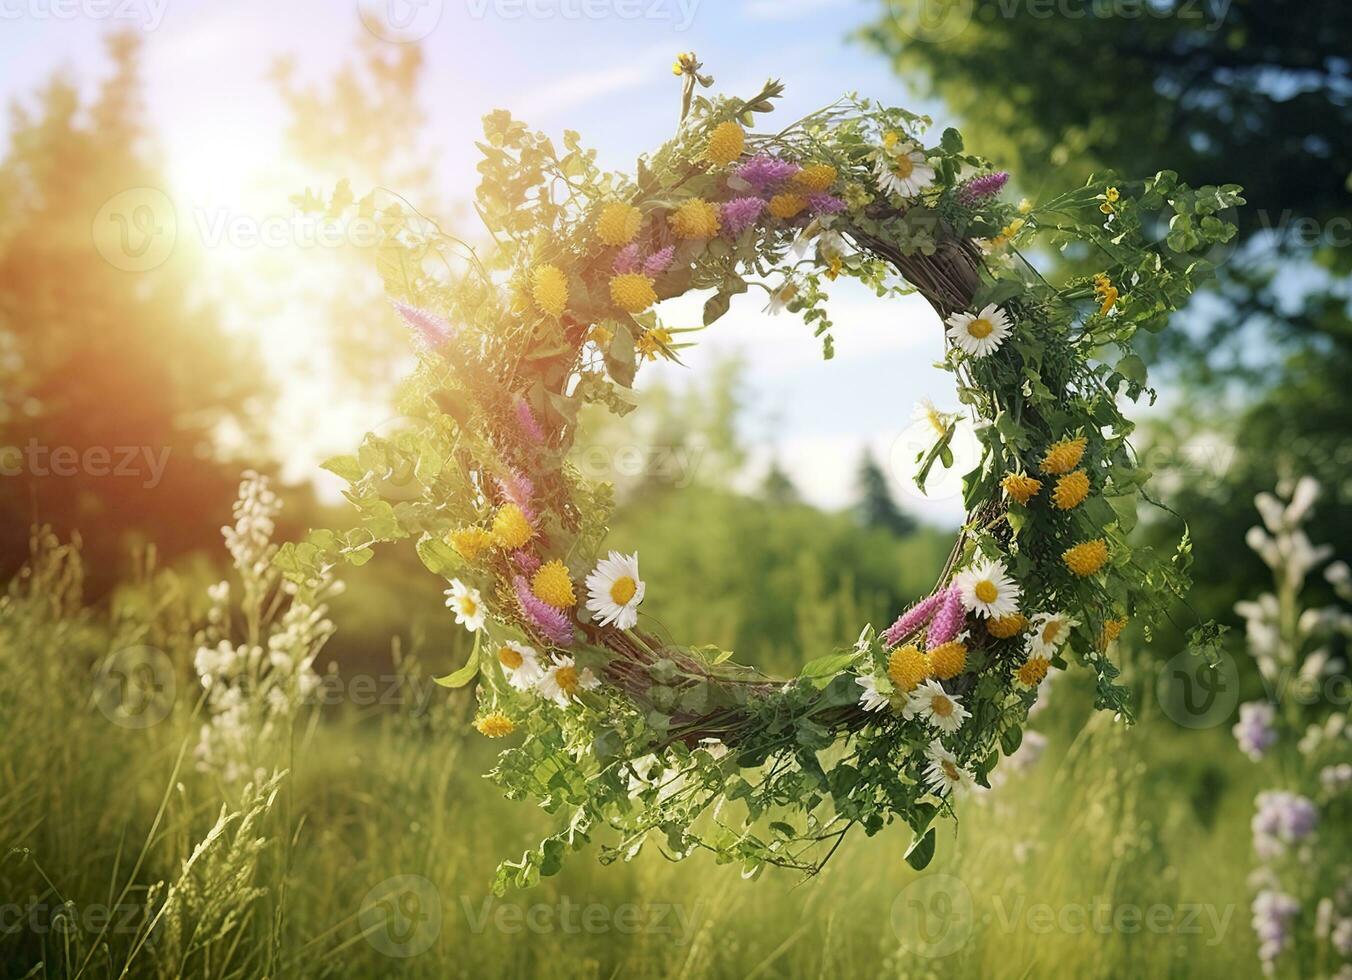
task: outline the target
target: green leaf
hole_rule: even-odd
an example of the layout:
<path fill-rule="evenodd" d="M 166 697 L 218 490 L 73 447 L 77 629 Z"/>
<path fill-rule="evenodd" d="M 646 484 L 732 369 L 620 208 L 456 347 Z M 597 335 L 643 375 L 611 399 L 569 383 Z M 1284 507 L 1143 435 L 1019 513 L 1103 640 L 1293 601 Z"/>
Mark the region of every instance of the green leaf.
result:
<path fill-rule="evenodd" d="M 476 632 L 475 644 L 467 661 L 463 667 L 443 677 L 433 679 L 436 683 L 444 687 L 456 689 L 466 686 L 478 673 L 480 654 L 480 638 L 481 634 Z"/>
<path fill-rule="evenodd" d="M 1138 355 L 1130 354 L 1118 361 L 1115 367 L 1116 371 L 1132 382 L 1142 385 L 1146 383 L 1147 377 L 1147 369 L 1144 361 Z"/>
<path fill-rule="evenodd" d="M 824 687 L 834 676 L 854 663 L 862 655 L 856 651 L 850 651 L 835 653 L 814 659 L 806 663 L 801 669 L 799 677 L 805 679 L 810 680 L 818 687 Z"/>
<path fill-rule="evenodd" d="M 923 870 L 929 865 L 933 858 L 936 850 L 936 834 L 934 828 L 930 828 L 923 836 L 913 842 L 905 854 L 905 861 L 916 870 Z"/>
<path fill-rule="evenodd" d="M 1015 753 L 1021 744 L 1023 736 L 1022 728 L 1017 725 L 1007 729 L 1001 734 L 1000 739 L 1001 748 L 1004 755 L 1009 756 Z"/>

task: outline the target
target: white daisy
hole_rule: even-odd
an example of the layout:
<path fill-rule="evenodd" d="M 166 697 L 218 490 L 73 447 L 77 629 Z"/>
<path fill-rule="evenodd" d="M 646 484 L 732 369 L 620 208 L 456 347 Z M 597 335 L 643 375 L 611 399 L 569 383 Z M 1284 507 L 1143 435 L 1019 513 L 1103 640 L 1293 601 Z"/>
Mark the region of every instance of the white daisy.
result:
<path fill-rule="evenodd" d="M 541 695 L 555 702 L 558 706 L 567 708 L 580 691 L 595 689 L 600 686 L 600 681 L 589 668 L 578 669 L 573 658 L 566 656 L 556 656 L 538 684 L 538 689 Z"/>
<path fill-rule="evenodd" d="M 933 680 L 927 680 L 913 691 L 903 714 L 907 719 L 919 716 L 943 732 L 951 734 L 957 731 L 970 713 L 962 706 L 960 696 L 945 692 L 939 683 Z"/>
<path fill-rule="evenodd" d="M 776 315 L 785 310 L 790 302 L 797 296 L 798 288 L 796 284 L 791 281 L 787 281 L 771 295 L 767 310 L 772 315 Z"/>
<path fill-rule="evenodd" d="M 539 654 L 534 648 L 515 641 L 505 641 L 498 650 L 497 656 L 505 677 L 510 686 L 522 692 L 528 691 L 535 687 L 544 676 L 545 672 L 539 661 Z"/>
<path fill-rule="evenodd" d="M 978 616 L 1000 618 L 1017 613 L 1022 589 L 1008 575 L 1005 565 L 998 561 L 982 561 L 959 574 L 955 579 L 964 607 Z"/>
<path fill-rule="evenodd" d="M 615 624 L 619 629 L 631 629 L 637 624 L 638 616 L 637 610 L 645 595 L 645 584 L 639 577 L 637 552 L 627 556 L 611 551 L 608 558 L 600 560 L 593 572 L 586 577 L 588 596 L 586 607 L 597 616 L 599 625 Z"/>
<path fill-rule="evenodd" d="M 471 632 L 476 632 L 484 627 L 486 616 L 486 610 L 479 591 L 466 585 L 458 579 L 451 579 L 451 587 L 443 592 L 446 596 L 446 606 L 455 612 L 455 620 L 457 624 L 462 624 Z"/>
<path fill-rule="evenodd" d="M 950 315 L 945 322 L 948 327 L 947 336 L 959 348 L 972 357 L 983 358 L 997 350 L 1011 332 L 1011 322 L 1007 313 L 994 304 L 988 304 L 977 313 L 960 312 Z"/>
<path fill-rule="evenodd" d="M 1068 638 L 1072 629 L 1080 624 L 1077 621 L 1062 613 L 1040 613 L 1032 618 L 1032 629 L 1028 636 L 1027 643 L 1028 652 L 1044 658 L 1051 658 Z"/>
<path fill-rule="evenodd" d="M 863 689 L 859 702 L 865 711 L 877 711 L 886 708 L 889 704 L 889 698 L 878 691 L 876 680 L 872 675 L 856 677 L 855 683 Z"/>
<path fill-rule="evenodd" d="M 913 143 L 905 143 L 879 156 L 876 167 L 879 184 L 884 191 L 905 198 L 913 198 L 935 182 L 935 169 L 929 165 L 922 149 Z"/>
<path fill-rule="evenodd" d="M 970 774 L 959 765 L 957 758 L 936 739 L 930 745 L 926 755 L 928 763 L 924 773 L 925 778 L 933 792 L 941 796 L 951 793 L 958 793 L 971 789 L 975 784 Z"/>

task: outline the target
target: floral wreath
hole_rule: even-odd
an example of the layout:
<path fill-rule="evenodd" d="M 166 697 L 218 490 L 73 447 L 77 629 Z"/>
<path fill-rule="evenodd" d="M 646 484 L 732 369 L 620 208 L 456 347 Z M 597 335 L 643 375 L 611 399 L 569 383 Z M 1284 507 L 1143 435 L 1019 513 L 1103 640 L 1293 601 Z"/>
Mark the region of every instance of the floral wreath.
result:
<path fill-rule="evenodd" d="M 489 775 L 510 798 L 536 797 L 562 828 L 498 872 L 495 889 L 531 884 L 603 830 L 602 861 L 631 858 L 650 837 L 672 859 L 705 849 L 755 875 L 768 864 L 815 872 L 853 827 L 871 836 L 896 819 L 911 829 L 910 863 L 923 868 L 935 850 L 934 820 L 964 791 L 985 787 L 1001 755 L 1017 750 L 1028 711 L 1047 672 L 1077 665 L 1096 676 L 1096 707 L 1131 716 L 1109 649 L 1131 616 L 1150 627 L 1188 587 L 1189 539 L 1164 558 L 1128 542 L 1149 475 L 1132 453 L 1117 396 L 1152 396 L 1132 335 L 1161 329 L 1208 269 L 1204 253 L 1234 233 L 1216 214 L 1242 201 L 1235 186 L 1188 188 L 1169 170 L 1135 183 L 1104 176 L 1039 206 L 1000 199 L 1008 177 L 968 151 L 953 128 L 928 141 L 930 119 L 851 95 L 774 133 L 751 129 L 783 89 L 773 81 L 750 99 L 701 95 L 712 82 L 691 54 L 674 65 L 684 85 L 678 134 L 626 175 L 601 171 L 573 131 L 557 146 L 501 110 L 486 116 L 476 206 L 493 239 L 478 252 L 399 201 L 381 205 L 381 191 L 357 201 L 343 183 L 325 209 L 373 215 L 385 231 L 376 266 L 420 345 L 418 366 L 402 390 L 399 409 L 418 424 L 324 464 L 346 480 L 359 523 L 284 549 L 276 561 L 298 578 L 340 561 L 366 562 L 378 542 L 412 539 L 425 566 L 448 581 L 447 604 L 476 640 L 468 663 L 441 683 L 478 686 L 478 732 L 512 740 Z M 832 355 L 825 287 L 842 275 L 860 280 L 883 298 L 918 291 L 946 325 L 945 367 L 984 450 L 963 484 L 967 517 L 934 591 L 880 631 L 866 625 L 854 645 L 813 657 L 794 679 L 772 679 L 715 648 L 667 639 L 643 624 L 644 582 L 637 557 L 603 550 L 613 490 L 585 480 L 569 460 L 581 405 L 597 402 L 622 416 L 635 406 L 630 389 L 641 364 L 678 354 L 750 287 L 766 290 L 772 306 L 801 314 Z M 1023 258 L 1029 243 L 1055 247 L 1097 272 L 1051 284 Z M 665 326 L 653 307 L 692 290 L 708 291 L 701 327 Z M 921 486 L 935 463 L 948 467 L 958 415 L 930 411 L 936 440 L 918 462 Z M 1163 212 L 1173 212 L 1162 241 L 1154 240 Z"/>

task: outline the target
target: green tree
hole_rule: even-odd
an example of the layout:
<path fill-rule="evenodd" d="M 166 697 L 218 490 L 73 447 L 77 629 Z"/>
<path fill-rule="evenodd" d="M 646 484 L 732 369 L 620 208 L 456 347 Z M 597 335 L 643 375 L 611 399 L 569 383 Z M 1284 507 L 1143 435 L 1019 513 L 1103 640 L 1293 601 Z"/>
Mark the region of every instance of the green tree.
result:
<path fill-rule="evenodd" d="M 761 484 L 760 494 L 767 502 L 780 505 L 801 503 L 801 496 L 796 486 L 778 458 L 774 456 L 771 460 Z"/>
<path fill-rule="evenodd" d="M 859 499 L 855 509 L 859 520 L 863 526 L 870 528 L 882 528 L 898 536 L 906 536 L 916 530 L 916 521 L 902 510 L 893 499 L 884 471 L 878 465 L 870 451 L 865 450 L 860 463 L 858 474 L 858 485 Z"/>

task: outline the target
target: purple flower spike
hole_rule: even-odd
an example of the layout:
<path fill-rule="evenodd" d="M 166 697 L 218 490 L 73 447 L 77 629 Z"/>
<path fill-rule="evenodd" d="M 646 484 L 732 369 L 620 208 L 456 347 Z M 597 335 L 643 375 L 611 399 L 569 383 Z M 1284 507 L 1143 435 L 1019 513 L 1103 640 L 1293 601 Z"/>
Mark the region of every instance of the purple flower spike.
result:
<path fill-rule="evenodd" d="M 674 257 L 674 246 L 667 246 L 647 258 L 643 266 L 643 273 L 652 279 L 666 272 L 670 267 Z"/>
<path fill-rule="evenodd" d="M 528 520 L 534 522 L 535 516 L 531 502 L 534 490 L 532 481 L 524 475 L 512 470 L 508 476 L 495 478 L 495 482 L 503 498 L 514 504 L 524 513 Z"/>
<path fill-rule="evenodd" d="M 959 192 L 959 201 L 965 205 L 972 205 L 981 199 L 995 195 L 1004 187 L 1010 176 L 1008 172 L 999 171 L 974 178 L 963 185 Z"/>
<path fill-rule="evenodd" d="M 763 193 L 795 175 L 802 168 L 797 164 L 768 155 L 762 154 L 753 157 L 741 164 L 736 171 L 737 176 L 752 186 L 759 193 Z"/>
<path fill-rule="evenodd" d="M 765 206 L 765 201 L 758 197 L 739 197 L 724 203 L 722 207 L 723 228 L 731 237 L 736 237 L 756 222 Z"/>
<path fill-rule="evenodd" d="M 523 398 L 519 398 L 516 403 L 516 419 L 523 434 L 533 442 L 538 444 L 545 442 L 546 434 L 527 401 Z"/>
<path fill-rule="evenodd" d="M 910 609 L 896 620 L 882 635 L 884 645 L 889 648 L 897 645 L 906 637 L 917 630 L 934 616 L 945 596 L 945 592 L 937 592 Z"/>
<path fill-rule="evenodd" d="M 442 317 L 400 301 L 396 301 L 392 304 L 397 313 L 413 333 L 418 345 L 429 351 L 434 351 L 455 337 L 455 329 Z"/>
<path fill-rule="evenodd" d="M 819 215 L 828 214 L 835 214 L 843 210 L 846 206 L 844 201 L 839 198 L 827 193 L 815 193 L 808 196 L 809 208 L 813 214 Z"/>
<path fill-rule="evenodd" d="M 930 625 L 927 635 L 927 644 L 931 649 L 956 639 L 964 626 L 966 612 L 962 603 L 960 590 L 955 586 L 949 588 L 944 595 L 944 600 Z"/>
<path fill-rule="evenodd" d="M 574 637 L 574 631 L 571 623 L 565 614 L 537 598 L 531 591 L 529 585 L 523 576 L 516 576 L 513 580 L 513 587 L 524 615 L 536 628 L 541 635 L 557 646 L 565 647 L 572 644 Z"/>
<path fill-rule="evenodd" d="M 638 243 L 631 243 L 620 250 L 616 255 L 613 265 L 613 271 L 617 274 L 624 274 L 637 272 L 641 265 L 641 260 Z"/>

